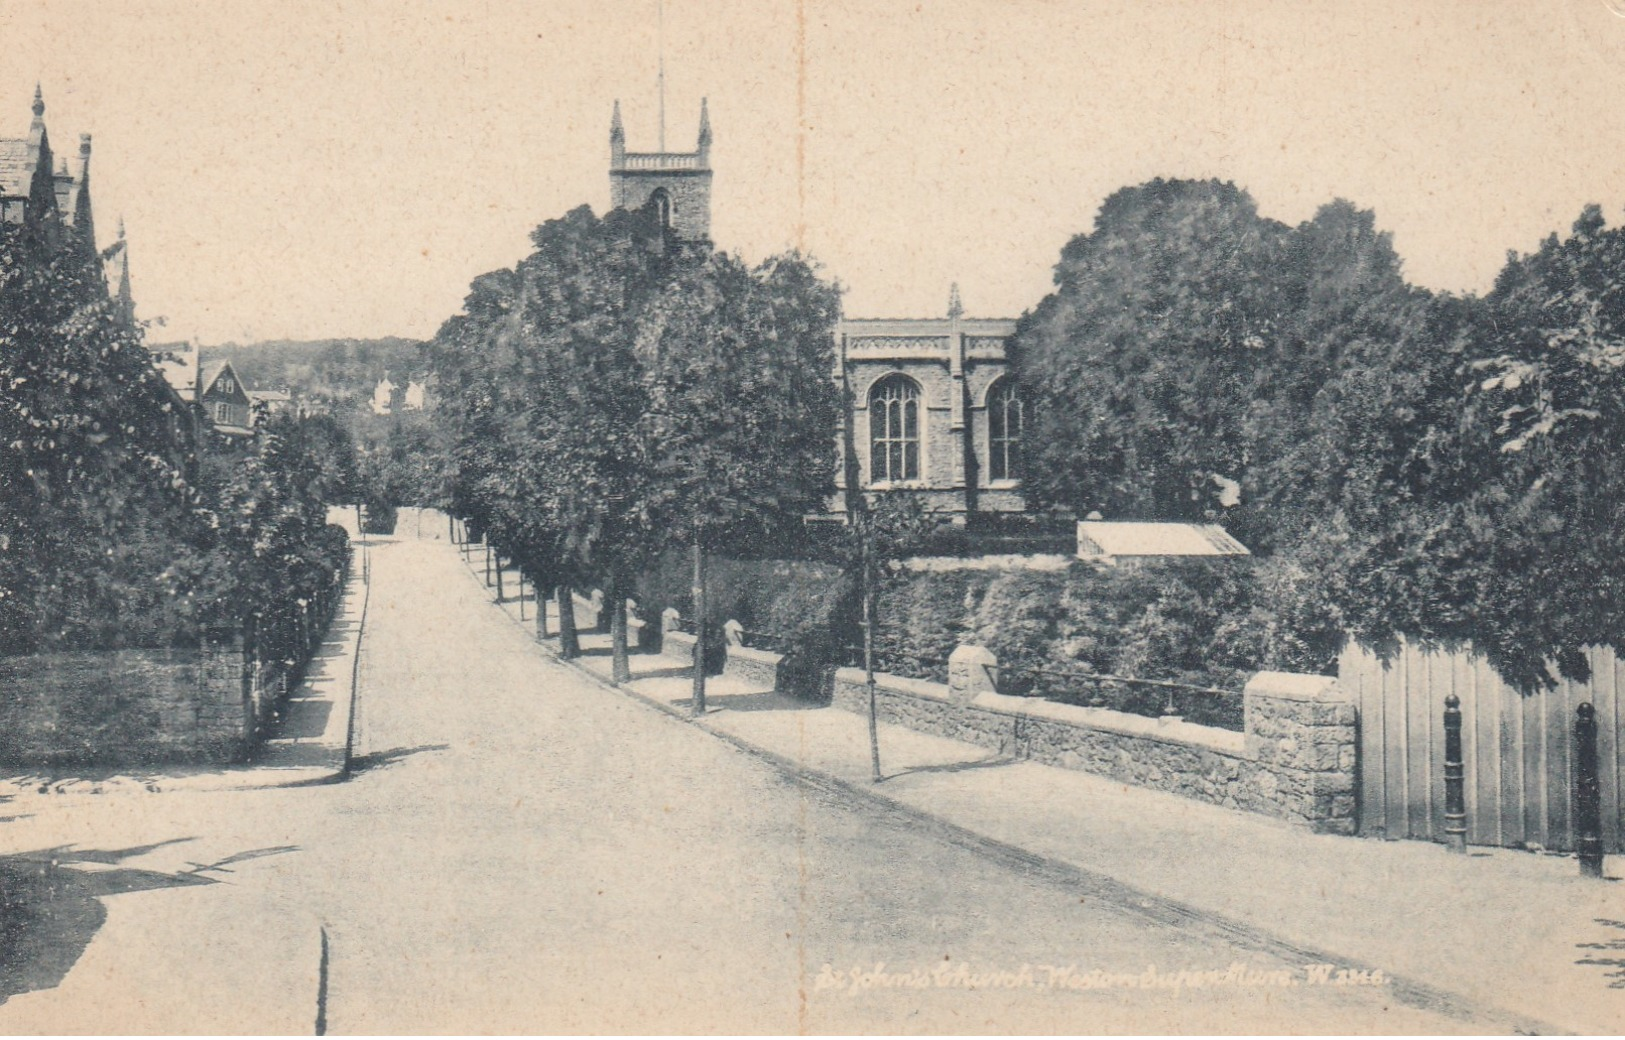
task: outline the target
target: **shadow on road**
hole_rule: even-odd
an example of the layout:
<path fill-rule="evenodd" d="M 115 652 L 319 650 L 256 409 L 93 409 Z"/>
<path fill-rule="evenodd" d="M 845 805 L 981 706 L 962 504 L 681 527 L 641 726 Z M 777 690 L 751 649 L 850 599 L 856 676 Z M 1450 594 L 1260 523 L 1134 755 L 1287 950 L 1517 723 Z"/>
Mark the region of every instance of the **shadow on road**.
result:
<path fill-rule="evenodd" d="M 281 722 L 276 731 L 276 736 L 281 739 L 320 739 L 326 730 L 334 706 L 333 701 L 309 697 L 291 699 L 284 710 Z"/>
<path fill-rule="evenodd" d="M 658 668 L 643 670 L 632 670 L 631 681 L 635 682 L 640 680 L 662 678 L 687 677 L 691 674 L 691 666 L 674 666 L 676 667 Z"/>
<path fill-rule="evenodd" d="M 70 846 L 0 857 L 0 1004 L 15 995 L 58 986 L 106 920 L 102 896 L 216 883 L 192 870 L 176 874 L 119 866 L 125 860 L 143 855 L 163 846 L 195 840 L 179 838 L 149 845 L 115 850 L 78 849 Z M 248 852 L 232 859 L 253 856 Z"/>
<path fill-rule="evenodd" d="M 352 776 L 359 773 L 386 768 L 419 753 L 446 751 L 451 745 L 442 743 L 396 748 L 353 756 L 350 761 L 349 772 Z"/>
<path fill-rule="evenodd" d="M 887 775 L 887 779 L 922 773 L 953 773 L 979 769 L 999 767 L 1016 764 L 1017 759 L 1004 755 L 995 755 L 987 758 L 961 762 L 913 767 Z"/>
<path fill-rule="evenodd" d="M 767 711 L 798 711 L 819 708 L 820 705 L 772 691 L 763 691 L 758 693 L 707 695 L 706 702 L 708 707 L 744 712 Z"/>

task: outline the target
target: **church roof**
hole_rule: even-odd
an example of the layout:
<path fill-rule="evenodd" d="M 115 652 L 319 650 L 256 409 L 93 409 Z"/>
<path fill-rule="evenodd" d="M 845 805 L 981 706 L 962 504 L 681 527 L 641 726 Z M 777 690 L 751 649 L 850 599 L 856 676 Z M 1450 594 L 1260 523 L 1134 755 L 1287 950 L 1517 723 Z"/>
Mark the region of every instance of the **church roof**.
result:
<path fill-rule="evenodd" d="M 30 143 L 24 139 L 0 139 L 0 195 L 11 197 L 25 197 L 29 196 L 36 160 L 30 155 Z"/>

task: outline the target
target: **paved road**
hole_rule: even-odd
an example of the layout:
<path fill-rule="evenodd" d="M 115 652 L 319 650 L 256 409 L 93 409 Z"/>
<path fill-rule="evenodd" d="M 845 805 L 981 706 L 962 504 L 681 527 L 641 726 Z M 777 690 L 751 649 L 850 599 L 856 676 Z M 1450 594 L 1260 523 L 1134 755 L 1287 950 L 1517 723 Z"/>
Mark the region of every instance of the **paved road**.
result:
<path fill-rule="evenodd" d="M 1125 976 L 1245 967 L 1255 981 L 1302 968 L 1234 944 L 1197 923 L 1173 925 L 1134 908 L 1093 903 L 1052 878 L 925 835 L 907 820 L 841 794 L 802 784 L 707 734 L 602 687 L 541 656 L 522 630 L 498 612 L 446 544 L 405 539 L 372 549 L 372 596 L 364 646 L 358 775 L 345 784 L 286 791 L 139 796 L 93 799 L 6 825 L 7 852 L 68 845 L 114 851 L 119 868 L 161 877 L 203 876 L 227 883 L 254 905 L 323 924 L 327 933 L 325 1016 L 330 1032 L 611 1032 L 1440 1031 L 1471 1030 L 1471 1024 L 1391 1004 L 1387 989 L 1229 984 L 1204 989 L 1066 988 L 1096 969 Z M 189 887 L 157 885 L 123 895 L 169 925 L 171 938 L 242 949 L 266 912 L 190 918 Z M 199 955 L 190 948 L 152 951 L 155 959 Z"/>

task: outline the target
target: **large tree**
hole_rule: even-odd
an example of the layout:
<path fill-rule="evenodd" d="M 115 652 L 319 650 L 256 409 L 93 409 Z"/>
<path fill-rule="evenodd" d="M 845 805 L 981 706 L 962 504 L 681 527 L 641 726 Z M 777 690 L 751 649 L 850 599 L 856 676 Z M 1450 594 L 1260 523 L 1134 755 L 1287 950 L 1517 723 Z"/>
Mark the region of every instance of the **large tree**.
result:
<path fill-rule="evenodd" d="M 1474 638 L 1512 679 L 1527 686 L 1550 682 L 1543 660 L 1553 658 L 1562 674 L 1581 679 L 1588 673 L 1582 647 L 1603 643 L 1625 652 L 1625 561 L 1618 549 L 1625 526 L 1625 229 L 1607 227 L 1597 206 L 1586 207 L 1567 238 L 1549 237 L 1533 255 L 1509 257 L 1473 333 L 1468 419 L 1483 466 L 1468 502 L 1479 528 L 1463 536 L 1481 535 L 1474 608 L 1481 630 Z"/>
<path fill-rule="evenodd" d="M 645 465 L 634 499 L 655 545 L 688 544 L 694 559 L 693 614 L 699 627 L 693 673 L 695 714 L 704 711 L 705 579 L 703 565 L 708 549 L 798 524 L 804 514 L 821 510 L 832 488 L 836 459 L 833 434 L 839 426 L 839 396 L 831 375 L 834 365 L 832 331 L 838 315 L 838 292 L 800 255 L 777 257 L 752 270 L 735 257 L 717 254 L 678 273 L 642 317 L 638 339 L 645 407 L 637 428 Z"/>
<path fill-rule="evenodd" d="M 1277 291 L 1269 276 L 1281 256 L 1285 227 L 1260 217 L 1251 198 L 1229 183 L 1158 180 L 1114 193 L 1103 205 L 1093 232 L 1068 242 L 1055 271 L 1056 287 L 1020 325 L 1014 351 L 1017 373 L 1034 407 L 1025 488 L 1035 500 L 1113 516 L 1172 519 L 1199 518 L 1214 505 L 1221 491 L 1213 476 L 1236 480 L 1246 464 L 1243 423 L 1256 375 L 1276 355 Z"/>
<path fill-rule="evenodd" d="M 638 317 L 685 255 L 650 213 L 615 210 L 601 219 L 584 206 L 539 227 L 532 235 L 535 250 L 512 271 L 483 276 L 474 286 L 463 314 L 446 322 L 431 349 L 451 430 L 455 507 L 490 531 L 497 545 L 558 586 L 561 615 L 569 616 L 573 586 L 592 575 L 604 582 L 612 608 L 623 603 L 626 571 L 646 548 L 643 519 L 634 500 L 643 462 L 636 424 L 644 411 L 642 382 L 634 343 Z M 624 609 L 613 609 L 618 673 L 626 670 Z"/>
<path fill-rule="evenodd" d="M 32 234 L 26 225 L 0 225 L 0 654 L 60 645 L 77 648 L 161 639 L 174 613 L 171 608 L 186 592 L 172 564 L 189 550 L 201 524 L 197 497 L 188 483 L 189 427 L 134 328 L 109 300 L 97 260 L 71 235 L 59 246 Z"/>
<path fill-rule="evenodd" d="M 1035 406 L 1026 490 L 1038 501 L 1124 518 L 1200 520 L 1222 515 L 1247 540 L 1265 549 L 1311 520 L 1337 478 L 1310 449 L 1326 386 L 1370 343 L 1380 352 L 1396 340 L 1426 299 L 1403 281 L 1398 257 L 1370 214 L 1338 200 L 1295 229 L 1259 215 L 1249 195 L 1227 182 L 1158 180 L 1114 193 L 1104 204 L 1092 232 L 1069 242 L 1055 271 L 1056 288 L 1022 323 L 1015 347 L 1016 370 Z"/>

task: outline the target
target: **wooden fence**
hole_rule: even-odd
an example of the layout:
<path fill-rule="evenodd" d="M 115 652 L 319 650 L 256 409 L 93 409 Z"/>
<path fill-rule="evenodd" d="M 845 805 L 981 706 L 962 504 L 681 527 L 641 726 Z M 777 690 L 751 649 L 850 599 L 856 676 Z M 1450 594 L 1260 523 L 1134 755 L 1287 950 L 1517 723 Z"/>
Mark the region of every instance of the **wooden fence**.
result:
<path fill-rule="evenodd" d="M 1593 678 L 1586 684 L 1562 682 L 1555 689 L 1524 697 L 1506 685 L 1482 659 L 1465 653 L 1425 652 L 1408 646 L 1386 663 L 1362 648 L 1350 646 L 1339 659 L 1339 681 L 1356 691 L 1360 711 L 1359 820 L 1363 836 L 1442 840 L 1444 820 L 1444 705 L 1453 692 L 1461 701 L 1468 843 L 1573 850 L 1573 730 L 1576 706 L 1589 700 L 1597 711 L 1603 842 L 1607 852 L 1622 850 L 1621 790 L 1625 772 L 1625 751 L 1620 742 L 1624 669 L 1610 648 L 1592 648 L 1588 653 Z"/>

